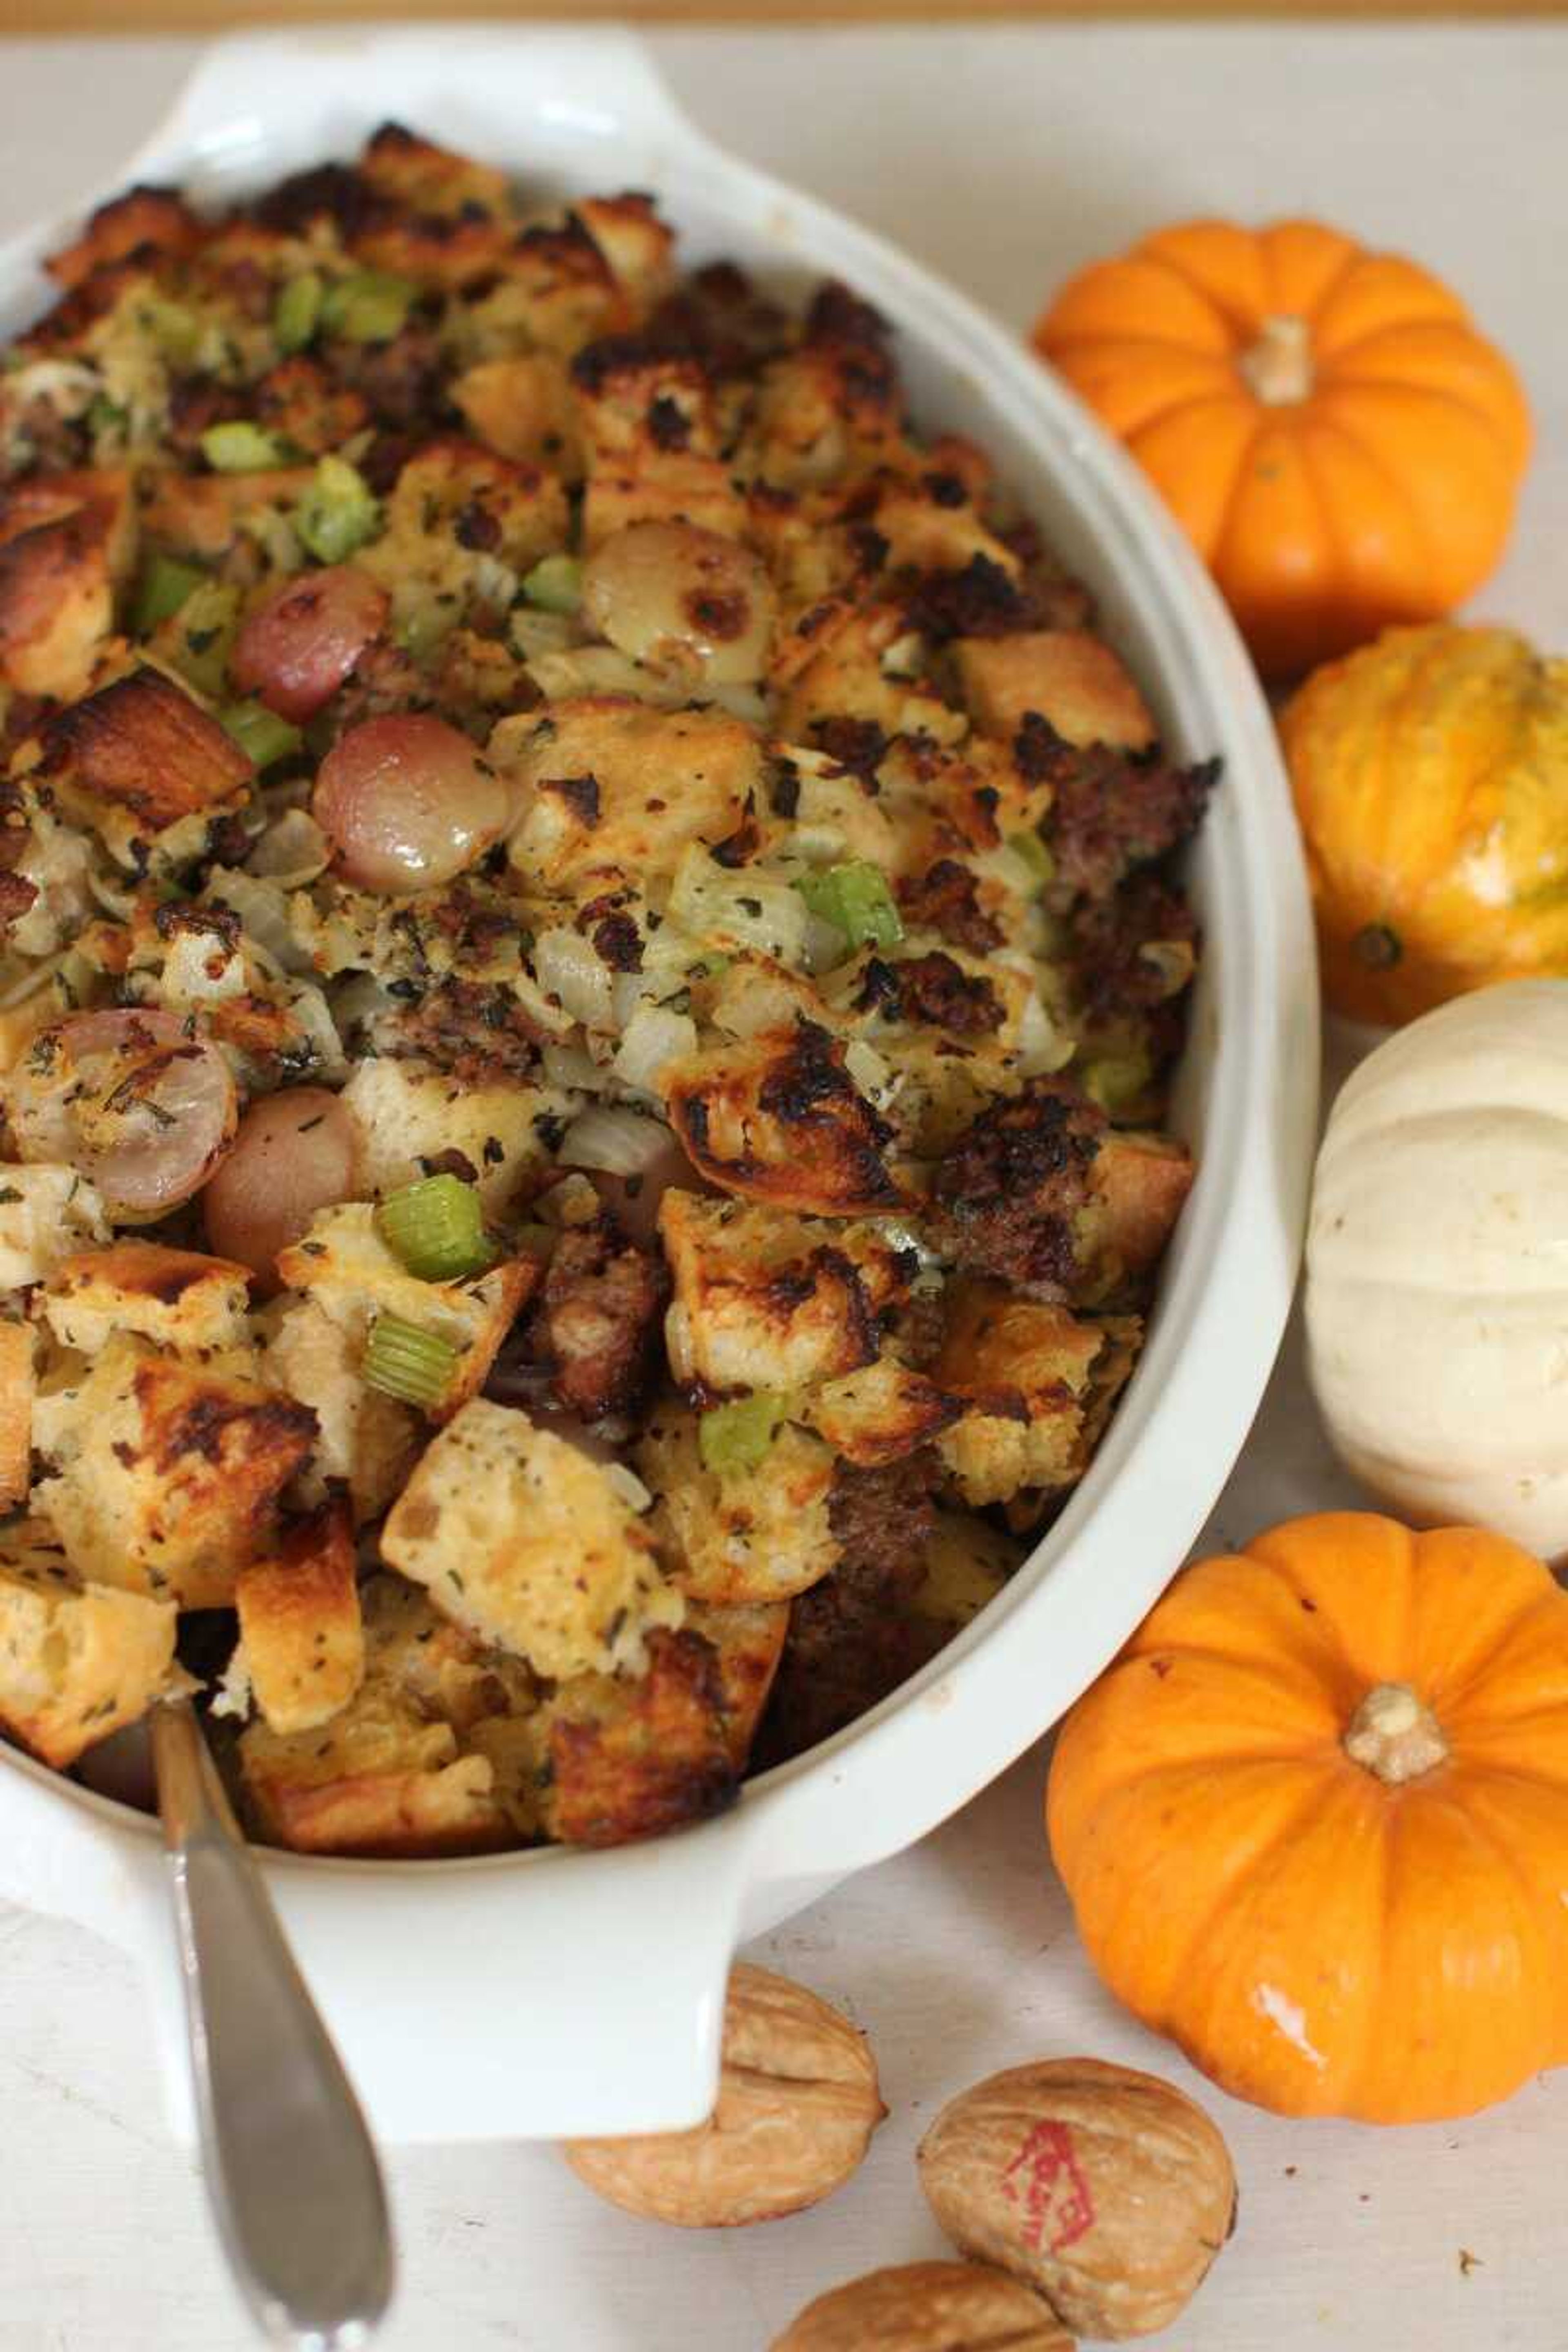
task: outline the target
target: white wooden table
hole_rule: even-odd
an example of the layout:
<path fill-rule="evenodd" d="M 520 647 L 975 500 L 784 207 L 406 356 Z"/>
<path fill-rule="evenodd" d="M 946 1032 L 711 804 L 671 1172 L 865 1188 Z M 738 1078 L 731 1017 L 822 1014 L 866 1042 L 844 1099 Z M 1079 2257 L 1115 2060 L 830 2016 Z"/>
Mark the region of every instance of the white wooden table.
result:
<path fill-rule="evenodd" d="M 920 1848 L 868 1874 L 770 1937 L 756 1953 L 842 2002 L 873 2034 L 892 2112 L 858 2179 L 816 2213 L 730 2237 L 688 2238 L 624 2219 L 581 2191 L 549 2150 L 525 2147 L 392 2153 L 404 2282 L 387 2352 L 759 2352 L 803 2301 L 859 2270 L 941 2251 L 913 2183 L 912 2147 L 942 2098 L 984 2073 L 1033 2055 L 1090 2053 L 1157 2068 L 1205 2097 L 1229 2137 L 1242 2181 L 1240 2231 L 1185 2320 L 1161 2340 L 1173 2351 L 1566 2352 L 1568 2274 L 1562 2254 L 1568 2076 L 1529 2085 L 1509 2106 L 1467 2124 L 1395 2132 L 1282 2122 L 1223 2100 L 1110 2005 L 1079 1954 L 1038 1830 L 1044 1759 L 1037 1752 Z M 1155 26 L 665 34 L 653 44 L 680 99 L 731 146 L 877 224 L 1022 326 L 1061 272 L 1162 218 L 1219 211 L 1254 218 L 1314 209 L 1446 270 L 1525 369 L 1543 440 L 1514 550 L 1485 607 L 1568 647 L 1568 304 L 1564 300 L 1562 134 L 1568 106 L 1568 26 Z M 0 1911 L 0 2352 L 242 2352 L 249 2340 L 214 2254 L 194 2166 L 165 2139 L 138 1990 L 120 1956 L 71 1928 Z M 192 52 L 185 43 L 0 44 L 0 234 L 103 177 L 152 124 Z M 1215 1524 L 1239 1539 L 1280 1513 L 1345 1501 L 1289 1356 Z"/>

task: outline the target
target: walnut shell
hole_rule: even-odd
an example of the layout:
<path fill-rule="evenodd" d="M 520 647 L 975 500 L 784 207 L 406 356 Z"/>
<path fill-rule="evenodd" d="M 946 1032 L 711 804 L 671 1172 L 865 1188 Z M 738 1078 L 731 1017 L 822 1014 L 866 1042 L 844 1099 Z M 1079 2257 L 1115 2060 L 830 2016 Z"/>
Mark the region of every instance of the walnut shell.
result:
<path fill-rule="evenodd" d="M 1072 2341 L 1040 2298 L 1019 2282 L 995 2270 L 963 2263 L 932 2261 L 880 2270 L 828 2292 L 805 2308 L 769 2352 L 1073 2352 Z"/>
<path fill-rule="evenodd" d="M 1218 2128 L 1192 2100 L 1159 2078 L 1087 2058 L 1037 2063 L 994 2075 L 948 2104 L 927 2133 L 918 2155 L 922 2185 L 938 2221 L 962 2252 L 1001 2266 L 1039 2291 L 1069 2328 L 1094 2336 L 1119 2338 L 1165 2327 L 1187 2303 L 1234 2226 L 1237 2190 L 1231 2160 Z"/>
<path fill-rule="evenodd" d="M 576 2140 L 563 2146 L 567 2161 L 589 2188 L 626 2210 L 682 2227 L 731 2227 L 782 2217 L 814 2204 L 842 2184 L 857 2168 L 886 2109 L 880 2098 L 874 2059 L 863 2035 L 828 2004 L 797 1984 L 754 1967 L 738 1963 L 731 1973 L 723 2026 L 721 2083 L 715 2109 L 705 2123 L 689 2131 L 628 2138 Z"/>

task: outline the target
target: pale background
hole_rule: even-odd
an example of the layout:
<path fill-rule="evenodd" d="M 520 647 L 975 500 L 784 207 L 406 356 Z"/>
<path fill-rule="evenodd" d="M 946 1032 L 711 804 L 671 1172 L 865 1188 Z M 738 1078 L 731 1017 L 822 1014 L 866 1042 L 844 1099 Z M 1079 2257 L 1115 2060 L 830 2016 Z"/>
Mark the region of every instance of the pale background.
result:
<path fill-rule="evenodd" d="M 816 2213 L 731 2237 L 688 2238 L 620 2217 L 566 2178 L 552 2151 L 524 2147 L 391 2153 L 405 2277 L 387 2352 L 759 2352 L 812 2294 L 862 2270 L 942 2251 L 913 2183 L 912 2147 L 940 2103 L 984 2072 L 1036 2055 L 1090 2053 L 1154 2067 L 1204 2096 L 1229 2137 L 1241 2180 L 1240 2231 L 1185 2319 L 1157 2342 L 1184 2352 L 1568 2352 L 1568 2275 L 1562 2254 L 1568 2077 L 1529 2085 L 1504 2110 L 1456 2126 L 1395 2132 L 1282 2122 L 1226 2102 L 1112 2009 L 1090 1979 L 1046 1860 L 1037 1822 L 1044 1759 L 1037 1752 L 920 1849 L 864 1874 L 754 1951 L 842 2003 L 873 2036 L 892 2114 L 856 2181 Z M 1498 22 L 1469 28 L 1079 26 L 887 32 L 664 33 L 651 43 L 679 99 L 732 148 L 881 227 L 1021 327 L 1064 269 L 1164 218 L 1215 210 L 1253 218 L 1312 209 L 1446 271 L 1524 368 L 1543 439 L 1513 552 L 1484 608 L 1568 647 L 1568 349 L 1562 143 L 1568 112 L 1568 29 Z M 76 1930 L 0 1909 L 0 2352 L 244 2352 L 247 2336 L 210 2242 L 194 2167 L 165 2140 L 138 1989 L 119 1955 Z M 153 123 L 195 49 L 180 41 L 0 46 L 0 235 L 105 177 Z M 1239 1540 L 1279 1514 L 1345 1500 L 1288 1364 L 1215 1525 Z M 636 1969 L 637 1920 L 626 1921 L 626 1967 Z"/>

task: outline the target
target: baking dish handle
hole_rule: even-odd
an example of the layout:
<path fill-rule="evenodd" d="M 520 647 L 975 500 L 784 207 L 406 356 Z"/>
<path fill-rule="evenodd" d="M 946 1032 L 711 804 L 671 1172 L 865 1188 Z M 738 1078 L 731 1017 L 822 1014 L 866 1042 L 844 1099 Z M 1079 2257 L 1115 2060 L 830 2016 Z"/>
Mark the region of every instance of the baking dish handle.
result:
<path fill-rule="evenodd" d="M 418 129 L 482 153 L 491 145 L 499 113 L 503 111 L 513 133 L 531 128 L 545 146 L 557 135 L 579 151 L 599 139 L 608 150 L 658 147 L 677 138 L 685 152 L 707 144 L 676 104 L 640 37 L 625 26 L 469 25 L 452 26 L 320 27 L 224 37 L 203 52 L 163 120 L 117 179 L 181 173 L 204 192 L 217 194 L 226 177 L 260 179 L 321 158 L 321 111 L 296 106 L 302 68 L 334 92 L 345 149 L 363 135 L 367 123 L 412 116 Z M 279 126 L 304 114 L 299 154 L 288 154 Z M 605 163 L 616 185 L 631 160 Z"/>

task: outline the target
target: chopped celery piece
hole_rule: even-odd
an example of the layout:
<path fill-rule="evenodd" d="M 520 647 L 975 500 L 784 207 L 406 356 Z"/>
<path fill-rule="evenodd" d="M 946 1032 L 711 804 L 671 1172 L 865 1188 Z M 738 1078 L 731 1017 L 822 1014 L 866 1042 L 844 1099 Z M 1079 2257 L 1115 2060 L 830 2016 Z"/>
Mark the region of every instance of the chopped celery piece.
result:
<path fill-rule="evenodd" d="M 764 1460 L 791 1409 L 792 1399 L 784 1392 L 756 1391 L 746 1397 L 711 1409 L 702 1413 L 699 1425 L 700 1452 L 704 1467 L 721 1476 L 752 1471 Z"/>
<path fill-rule="evenodd" d="M 544 557 L 531 569 L 522 581 L 523 594 L 531 604 L 543 611 L 564 615 L 575 614 L 581 601 L 581 566 L 576 558 L 563 552 Z"/>
<path fill-rule="evenodd" d="M 1136 1050 L 1122 1055 L 1100 1056 L 1085 1064 L 1081 1080 L 1085 1090 L 1112 1119 L 1135 1106 L 1148 1090 L 1153 1072 L 1146 1052 Z"/>
<path fill-rule="evenodd" d="M 184 304 L 161 295 L 151 296 L 140 313 L 164 357 L 180 366 L 194 360 L 202 336 L 202 323 L 195 314 Z"/>
<path fill-rule="evenodd" d="M 293 527 L 305 548 L 325 564 L 339 563 L 376 533 L 381 521 L 379 506 L 359 471 L 342 458 L 329 455 L 320 458 L 312 483 L 293 512 Z"/>
<path fill-rule="evenodd" d="M 458 1360 L 458 1349 L 438 1335 L 395 1316 L 381 1314 L 372 1327 L 361 1369 L 366 1385 L 411 1404 L 426 1407 L 438 1403 L 446 1393 Z"/>
<path fill-rule="evenodd" d="M 86 412 L 86 422 L 90 432 L 96 435 L 122 432 L 129 424 L 129 410 L 101 393 L 94 395 Z"/>
<path fill-rule="evenodd" d="M 227 663 L 237 626 L 240 598 L 238 588 L 208 578 L 191 593 L 180 608 L 177 642 L 167 650 L 180 673 L 202 693 L 215 699 L 222 695 L 226 680 Z"/>
<path fill-rule="evenodd" d="M 1042 887 L 1055 878 L 1056 866 L 1052 854 L 1037 833 L 1032 830 L 1023 830 L 1005 836 L 1005 846 L 1030 869 L 1037 887 Z"/>
<path fill-rule="evenodd" d="M 274 305 L 272 320 L 274 336 L 283 352 L 292 353 L 301 351 L 310 342 L 321 319 L 323 299 L 322 279 L 313 271 L 306 271 L 290 278 L 280 289 Z"/>
<path fill-rule="evenodd" d="M 201 449 L 210 467 L 216 472 L 255 472 L 280 467 L 289 461 L 289 446 L 279 436 L 249 420 L 236 420 L 214 425 L 201 434 Z"/>
<path fill-rule="evenodd" d="M 136 590 L 132 614 L 132 629 L 136 635 L 144 636 L 163 621 L 180 612 L 195 591 L 201 587 L 208 577 L 200 568 L 159 552 L 153 552 L 142 569 Z"/>
<path fill-rule="evenodd" d="M 370 270 L 354 273 L 327 289 L 321 306 L 321 323 L 327 331 L 353 341 L 364 343 L 388 341 L 399 332 L 419 291 L 411 281 L 387 272 Z"/>
<path fill-rule="evenodd" d="M 449 1281 L 482 1272 L 495 1262 L 496 1252 L 484 1233 L 480 1201 L 476 1188 L 451 1173 L 442 1173 L 412 1182 L 389 1194 L 377 1209 L 374 1221 L 383 1238 L 408 1272 L 427 1281 Z"/>
<path fill-rule="evenodd" d="M 223 709 L 219 714 L 222 725 L 259 772 L 300 749 L 304 740 L 299 728 L 257 701 L 243 701 Z"/>
<path fill-rule="evenodd" d="M 884 876 L 866 861 L 852 861 L 798 877 L 795 885 L 812 913 L 842 931 L 852 948 L 869 943 L 887 948 L 898 943 L 904 936 L 902 924 Z"/>

